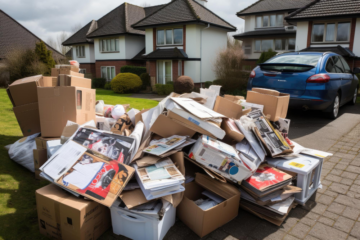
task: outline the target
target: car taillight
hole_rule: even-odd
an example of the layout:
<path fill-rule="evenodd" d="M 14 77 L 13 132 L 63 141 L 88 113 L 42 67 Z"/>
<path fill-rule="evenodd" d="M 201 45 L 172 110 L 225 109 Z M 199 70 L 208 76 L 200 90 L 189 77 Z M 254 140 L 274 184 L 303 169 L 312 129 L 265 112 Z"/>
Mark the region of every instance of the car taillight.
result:
<path fill-rule="evenodd" d="M 256 76 L 256 74 L 254 70 L 253 70 L 250 75 L 250 78 L 255 78 Z"/>
<path fill-rule="evenodd" d="M 307 83 L 325 83 L 329 82 L 330 78 L 331 77 L 325 74 L 317 74 L 312 76 L 307 79 Z"/>

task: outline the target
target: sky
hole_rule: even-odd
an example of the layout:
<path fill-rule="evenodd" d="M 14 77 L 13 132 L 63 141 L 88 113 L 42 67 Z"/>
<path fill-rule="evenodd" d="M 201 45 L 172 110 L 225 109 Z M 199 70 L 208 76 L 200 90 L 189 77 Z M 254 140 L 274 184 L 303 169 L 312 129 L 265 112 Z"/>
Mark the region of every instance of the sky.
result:
<path fill-rule="evenodd" d="M 5 12 L 43 40 L 46 41 L 50 38 L 54 38 L 64 31 L 69 34 L 74 27 L 79 25 L 84 26 L 92 20 L 97 20 L 124 2 L 123 0 L 49 0 L 0 0 L 0 9 Z M 258 0 L 208 0 L 207 7 L 221 17 L 238 28 L 238 32 L 242 32 L 244 28 L 244 21 L 236 16 L 236 12 L 241 10 L 257 1 Z M 127 0 L 126 2 L 140 6 L 148 5 L 152 6 L 167 3 L 171 0 Z"/>

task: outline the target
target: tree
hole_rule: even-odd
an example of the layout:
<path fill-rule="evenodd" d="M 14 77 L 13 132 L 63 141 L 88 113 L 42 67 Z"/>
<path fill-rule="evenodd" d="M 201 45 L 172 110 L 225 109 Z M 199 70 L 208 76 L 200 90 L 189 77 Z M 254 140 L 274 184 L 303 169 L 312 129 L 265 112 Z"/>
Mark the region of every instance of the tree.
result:
<path fill-rule="evenodd" d="M 276 52 L 271 49 L 270 48 L 267 52 L 263 52 L 260 57 L 258 61 L 257 60 L 257 64 L 260 64 L 265 62 L 275 56 L 276 56 L 277 52 Z"/>
<path fill-rule="evenodd" d="M 38 56 L 40 61 L 44 63 L 47 67 L 47 72 L 44 74 L 50 74 L 51 68 L 54 68 L 55 66 L 55 62 L 52 56 L 52 51 L 48 50 L 46 47 L 45 43 L 43 41 L 39 41 L 41 42 L 36 43 L 35 52 L 37 56 Z"/>
<path fill-rule="evenodd" d="M 67 32 L 63 31 L 59 33 L 54 37 L 50 37 L 47 39 L 47 43 L 52 47 L 58 51 L 65 55 L 70 49 L 71 48 L 67 46 L 63 46 L 62 43 L 75 33 L 82 28 L 82 25 L 79 23 L 72 26 L 71 30 L 69 35 Z"/>

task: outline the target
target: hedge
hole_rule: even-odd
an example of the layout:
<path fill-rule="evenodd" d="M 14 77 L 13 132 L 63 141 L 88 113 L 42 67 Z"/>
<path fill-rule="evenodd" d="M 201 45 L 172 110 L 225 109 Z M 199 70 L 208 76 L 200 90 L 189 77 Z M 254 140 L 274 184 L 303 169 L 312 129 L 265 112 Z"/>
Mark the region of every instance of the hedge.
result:
<path fill-rule="evenodd" d="M 169 95 L 170 93 L 174 92 L 174 85 L 172 84 L 155 84 L 156 90 L 158 95 Z"/>
<path fill-rule="evenodd" d="M 104 87 L 106 83 L 106 79 L 104 78 L 96 78 L 92 79 L 92 88 L 104 88 Z"/>
<path fill-rule="evenodd" d="M 116 93 L 134 93 L 139 91 L 142 85 L 142 82 L 139 76 L 136 75 L 131 73 L 121 73 L 116 76 L 116 78 L 115 76 L 111 82 L 111 89 Z"/>
<path fill-rule="evenodd" d="M 121 66 L 120 72 L 123 73 L 131 73 L 135 74 L 139 76 L 142 74 L 147 72 L 146 67 L 129 66 L 123 66 L 122 68 Z"/>

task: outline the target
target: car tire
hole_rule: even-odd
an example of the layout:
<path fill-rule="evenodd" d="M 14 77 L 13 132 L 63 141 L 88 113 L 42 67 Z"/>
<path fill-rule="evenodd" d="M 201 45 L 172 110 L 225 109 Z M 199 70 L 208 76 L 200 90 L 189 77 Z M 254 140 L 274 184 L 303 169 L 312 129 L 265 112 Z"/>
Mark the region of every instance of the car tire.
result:
<path fill-rule="evenodd" d="M 339 93 L 338 93 L 335 98 L 331 106 L 331 109 L 329 113 L 327 114 L 329 114 L 329 118 L 332 119 L 336 119 L 338 117 L 340 108 L 340 97 Z"/>
<path fill-rule="evenodd" d="M 351 105 L 355 105 L 357 100 L 358 90 L 358 88 L 355 88 L 355 92 L 353 97 L 351 101 L 350 102 Z"/>

